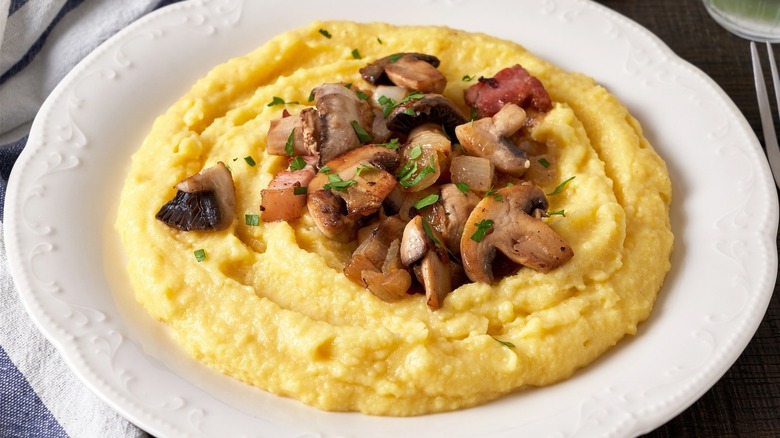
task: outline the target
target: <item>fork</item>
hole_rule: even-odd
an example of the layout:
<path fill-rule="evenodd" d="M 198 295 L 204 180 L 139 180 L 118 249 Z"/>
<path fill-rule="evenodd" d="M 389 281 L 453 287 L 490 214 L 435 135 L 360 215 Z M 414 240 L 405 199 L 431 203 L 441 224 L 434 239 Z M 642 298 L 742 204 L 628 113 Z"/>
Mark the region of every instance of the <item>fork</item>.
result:
<path fill-rule="evenodd" d="M 756 44 L 757 43 L 751 40 L 750 44 L 755 84 L 761 120 L 763 134 L 765 142 L 767 157 L 777 186 L 780 187 L 780 147 L 779 147 L 772 114 L 760 59 Z M 780 112 L 780 79 L 772 47 L 770 43 L 766 42 L 767 51 L 773 80 L 773 86 L 779 114 Z"/>

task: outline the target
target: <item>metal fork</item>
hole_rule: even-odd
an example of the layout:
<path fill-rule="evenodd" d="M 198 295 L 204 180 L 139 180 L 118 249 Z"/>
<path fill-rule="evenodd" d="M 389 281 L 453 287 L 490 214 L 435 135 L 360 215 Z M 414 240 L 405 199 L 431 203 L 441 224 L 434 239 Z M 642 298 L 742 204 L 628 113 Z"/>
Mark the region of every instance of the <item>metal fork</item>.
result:
<path fill-rule="evenodd" d="M 754 78 L 767 156 L 777 186 L 780 187 L 780 147 L 779 147 L 772 114 L 760 59 L 755 41 L 751 41 L 750 46 L 751 50 Z M 780 81 L 774 55 L 771 44 L 768 41 L 766 44 L 773 81 L 773 86 L 779 114 L 780 112 Z"/>

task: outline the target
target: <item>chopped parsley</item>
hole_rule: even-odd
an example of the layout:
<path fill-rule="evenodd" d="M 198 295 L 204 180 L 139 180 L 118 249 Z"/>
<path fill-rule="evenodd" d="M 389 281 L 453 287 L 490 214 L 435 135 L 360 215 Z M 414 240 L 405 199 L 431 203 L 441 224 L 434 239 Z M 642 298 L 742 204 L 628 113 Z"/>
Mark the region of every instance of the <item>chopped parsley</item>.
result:
<path fill-rule="evenodd" d="M 325 37 L 325 38 L 330 39 L 332 38 L 332 34 L 330 34 L 327 30 L 323 29 L 319 29 L 319 31 L 318 32 Z"/>
<path fill-rule="evenodd" d="M 503 341 L 493 337 L 494 340 L 503 345 L 506 347 L 513 348 L 515 348 L 515 345 L 512 343 L 507 341 Z"/>
<path fill-rule="evenodd" d="M 494 201 L 500 201 L 503 199 L 503 195 L 497 194 L 498 192 L 499 191 L 491 186 L 486 193 L 484 197 L 493 196 Z"/>
<path fill-rule="evenodd" d="M 362 58 L 357 48 L 356 48 L 352 50 L 351 54 L 353 58 L 358 60 Z"/>
<path fill-rule="evenodd" d="M 294 140 L 295 128 L 293 128 L 290 133 L 286 141 L 285 145 L 284 150 L 289 156 L 293 156 L 293 150 L 294 152 L 293 146 Z"/>
<path fill-rule="evenodd" d="M 404 175 L 403 177 L 399 178 L 399 183 L 404 187 L 411 187 L 417 184 L 427 175 L 435 171 L 436 170 L 433 157 L 432 155 L 430 158 L 429 164 L 420 171 L 415 178 L 410 180 L 412 175 L 416 172 L 417 168 L 417 163 L 413 163 L 413 169 Z"/>
<path fill-rule="evenodd" d="M 305 160 L 300 156 L 296 156 L 291 161 L 289 166 L 291 170 L 295 171 L 303 169 L 307 164 Z"/>
<path fill-rule="evenodd" d="M 563 209 L 555 211 L 548 211 L 547 214 L 549 216 L 556 215 L 560 215 L 564 217 L 566 216 L 565 214 L 565 210 Z"/>
<path fill-rule="evenodd" d="M 377 37 L 376 39 L 379 44 L 383 44 L 383 42 L 380 37 Z"/>
<path fill-rule="evenodd" d="M 441 242 L 435 235 L 430 225 L 427 220 L 423 217 L 421 217 L 423 230 L 426 236 L 434 242 L 434 244 L 439 245 L 441 244 Z"/>
<path fill-rule="evenodd" d="M 312 89 L 308 97 L 308 102 L 313 102 L 315 99 L 315 91 L 316 90 Z"/>
<path fill-rule="evenodd" d="M 389 56 L 388 55 L 388 60 L 392 63 L 394 63 L 404 56 L 404 54 L 402 53 L 396 53 Z"/>
<path fill-rule="evenodd" d="M 472 241 L 481 242 L 487 234 L 487 232 L 494 226 L 494 221 L 489 219 L 485 219 L 475 224 L 477 230 L 470 237 Z"/>
<path fill-rule="evenodd" d="M 318 172 L 320 173 L 327 174 L 331 171 L 330 167 L 326 165 L 320 168 Z"/>
<path fill-rule="evenodd" d="M 356 168 L 356 175 L 360 176 L 363 172 L 373 170 L 371 169 L 376 169 L 375 167 L 368 165 L 362 164 Z"/>
<path fill-rule="evenodd" d="M 542 158 L 538 160 L 539 164 L 543 166 L 545 168 L 550 168 L 548 167 L 552 164 L 547 160 L 548 159 Z"/>
<path fill-rule="evenodd" d="M 360 90 L 356 88 L 354 91 L 360 100 L 366 100 L 370 97 L 369 96 Z"/>
<path fill-rule="evenodd" d="M 359 139 L 359 141 L 363 144 L 367 143 L 371 141 L 371 137 L 360 125 L 355 119 L 350 123 Z"/>
<path fill-rule="evenodd" d="M 250 166 L 255 166 L 256 164 L 255 160 L 250 156 L 246 156 L 248 157 L 244 157 L 245 162 Z"/>
<path fill-rule="evenodd" d="M 266 105 L 269 107 L 277 105 L 294 104 L 298 104 L 298 102 L 297 101 L 293 101 L 287 102 L 283 99 L 277 96 L 274 96 L 271 102 Z"/>
<path fill-rule="evenodd" d="M 461 182 L 454 183 L 458 189 L 459 190 L 464 193 L 468 193 L 470 189 L 469 190 L 469 186 L 466 183 L 462 182 Z"/>
<path fill-rule="evenodd" d="M 422 155 L 422 144 L 418 144 L 414 146 L 410 152 L 409 158 L 412 160 L 416 160 L 418 158 Z"/>
<path fill-rule="evenodd" d="M 568 183 L 572 181 L 576 176 L 572 176 L 560 184 L 551 192 L 546 194 L 548 196 L 552 196 L 561 193 Z"/>
<path fill-rule="evenodd" d="M 400 146 L 398 138 L 394 138 L 389 141 L 390 142 L 380 144 L 378 145 L 393 150 L 398 150 Z"/>
<path fill-rule="evenodd" d="M 387 117 L 396 107 L 412 100 L 418 100 L 423 98 L 424 94 L 418 91 L 414 91 L 399 101 L 396 101 L 393 99 L 383 95 L 378 98 L 377 101 L 382 107 L 384 116 Z M 406 108 L 406 113 L 410 115 L 414 115 L 414 111 L 410 108 Z"/>
<path fill-rule="evenodd" d="M 299 187 L 294 187 L 293 190 L 294 195 L 306 195 L 307 193 L 307 187 L 305 186 L 297 186 Z"/>
<path fill-rule="evenodd" d="M 351 186 L 352 186 L 358 183 L 354 180 L 350 179 L 345 181 L 337 174 L 328 174 L 329 183 L 324 185 L 324 189 L 328 190 L 345 191 Z"/>
<path fill-rule="evenodd" d="M 419 200 L 414 204 L 414 208 L 418 210 L 434 204 L 435 203 L 439 200 L 439 195 L 437 194 L 431 194 Z"/>
<path fill-rule="evenodd" d="M 476 76 L 465 75 L 462 77 L 462 81 L 467 82 L 473 81 L 476 77 Z"/>
<path fill-rule="evenodd" d="M 255 214 L 245 214 L 245 224 L 251 226 L 259 226 L 260 222 L 260 218 L 259 215 Z"/>
<path fill-rule="evenodd" d="M 194 251 L 194 255 L 197 262 L 202 262 L 206 257 L 206 253 L 204 249 L 199 249 Z"/>

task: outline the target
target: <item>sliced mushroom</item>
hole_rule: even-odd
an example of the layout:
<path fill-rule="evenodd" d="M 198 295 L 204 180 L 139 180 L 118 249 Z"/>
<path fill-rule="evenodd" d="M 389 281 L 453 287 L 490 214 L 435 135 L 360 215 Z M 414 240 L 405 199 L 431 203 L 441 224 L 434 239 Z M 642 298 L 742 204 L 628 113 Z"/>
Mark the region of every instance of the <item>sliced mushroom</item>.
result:
<path fill-rule="evenodd" d="M 396 181 L 393 175 L 398 166 L 399 159 L 397 153 L 382 146 L 368 145 L 350 151 L 327 163 L 328 172 L 319 172 L 309 185 L 309 195 L 307 203 L 309 212 L 318 228 L 328 237 L 343 242 L 349 241 L 354 237 L 358 220 L 379 210 L 384 200 L 396 186 Z M 327 195 L 319 192 L 327 192 Z"/>
<path fill-rule="evenodd" d="M 231 225 L 235 217 L 236 202 L 235 187 L 231 173 L 221 161 L 216 164 L 176 184 L 177 192 L 174 198 L 164 205 L 156 214 L 156 218 L 171 227 L 186 231 L 194 230 L 213 231 L 225 229 Z"/>
<path fill-rule="evenodd" d="M 441 94 L 444 90 L 447 84 L 447 79 L 436 67 L 429 63 L 412 56 L 403 56 L 395 62 L 391 62 L 385 66 L 385 73 L 392 83 L 411 90 L 415 90 L 425 93 L 434 93 Z"/>
<path fill-rule="evenodd" d="M 411 285 L 411 276 L 401 263 L 399 250 L 404 224 L 398 217 L 389 216 L 378 223 L 363 242 L 356 249 L 344 269 L 345 275 L 354 282 L 366 287 L 376 296 L 384 301 L 390 302 L 398 300 L 404 296 Z"/>
<path fill-rule="evenodd" d="M 362 142 L 352 122 L 355 122 L 370 138 L 372 135 L 372 127 L 374 114 L 369 104 L 365 101 L 359 98 L 353 90 L 347 88 L 342 84 L 325 84 L 314 88 L 315 103 L 319 116 L 319 147 L 320 165 L 328 162 L 336 157 L 361 146 Z"/>
<path fill-rule="evenodd" d="M 434 247 L 427 252 L 420 265 L 420 276 L 426 292 L 426 298 L 428 307 L 432 310 L 436 310 L 440 308 L 444 299 L 452 290 L 452 273 L 450 261 L 447 252 L 440 248 Z"/>
<path fill-rule="evenodd" d="M 393 131 L 408 133 L 414 128 L 428 122 L 443 126 L 448 133 L 453 132 L 456 126 L 466 123 L 468 120 L 454 103 L 445 97 L 439 94 L 424 94 L 421 98 L 415 99 L 410 99 L 394 108 L 387 118 L 387 128 Z"/>
<path fill-rule="evenodd" d="M 406 266 L 410 266 L 423 258 L 433 244 L 431 240 L 426 234 L 424 230 L 421 216 L 417 215 L 405 225 L 400 245 L 400 256 L 402 263 Z"/>
<path fill-rule="evenodd" d="M 493 264 L 498 252 L 503 253 L 511 262 L 543 272 L 547 272 L 561 265 L 573 257 L 573 251 L 563 238 L 538 217 L 544 215 L 549 205 L 546 197 L 539 187 L 529 184 L 518 184 L 498 190 L 496 196 L 489 196 L 482 199 L 469 216 L 461 240 L 461 256 L 466 273 L 472 281 L 492 284 L 496 281 Z"/>
<path fill-rule="evenodd" d="M 293 153 L 291 155 L 300 156 L 308 156 L 317 155 L 319 147 L 319 118 L 317 112 L 314 108 L 305 108 L 297 115 L 293 115 L 274 120 L 271 122 L 267 138 L 266 147 L 268 154 L 275 155 L 290 155 L 286 148 L 291 134 L 293 136 L 291 144 Z"/>
<path fill-rule="evenodd" d="M 435 68 L 439 66 L 440 61 L 437 57 L 430 55 L 418 53 L 397 53 L 380 59 L 367 65 L 359 70 L 361 75 L 365 80 L 374 85 L 386 85 L 392 82 L 385 73 L 385 71 L 388 65 L 395 63 L 404 58 L 410 58 L 425 62 Z"/>
<path fill-rule="evenodd" d="M 455 128 L 456 135 L 466 154 L 486 158 L 490 160 L 498 171 L 517 177 L 522 176 L 530 165 L 526 154 L 513 143 L 508 137 L 515 133 L 522 125 L 525 118 L 525 111 L 514 104 L 508 104 L 492 117 L 488 117 L 460 125 Z"/>
<path fill-rule="evenodd" d="M 480 197 L 471 191 L 463 192 L 454 184 L 446 184 L 441 187 L 441 192 L 439 202 L 443 206 L 444 214 L 444 222 L 443 226 L 437 228 L 441 230 L 444 244 L 453 254 L 461 254 L 460 246 L 463 230 L 471 213 L 480 201 Z"/>

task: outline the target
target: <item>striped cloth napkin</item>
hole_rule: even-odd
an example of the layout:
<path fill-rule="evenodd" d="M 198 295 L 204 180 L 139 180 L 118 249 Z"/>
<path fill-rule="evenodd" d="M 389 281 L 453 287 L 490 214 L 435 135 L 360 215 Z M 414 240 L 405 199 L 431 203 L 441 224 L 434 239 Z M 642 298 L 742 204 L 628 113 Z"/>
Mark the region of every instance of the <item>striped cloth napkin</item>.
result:
<path fill-rule="evenodd" d="M 86 55 L 113 34 L 145 14 L 178 0 L 0 0 L 0 223 L 2 219 L 8 178 L 15 161 L 25 146 L 32 121 L 43 102 L 61 79 Z M 95 395 L 72 374 L 57 351 L 40 333 L 24 311 L 9 271 L 4 238 L 0 226 L 0 437 L 146 437 L 144 432 L 119 415 Z"/>

